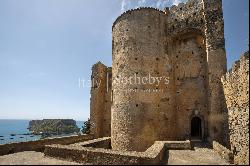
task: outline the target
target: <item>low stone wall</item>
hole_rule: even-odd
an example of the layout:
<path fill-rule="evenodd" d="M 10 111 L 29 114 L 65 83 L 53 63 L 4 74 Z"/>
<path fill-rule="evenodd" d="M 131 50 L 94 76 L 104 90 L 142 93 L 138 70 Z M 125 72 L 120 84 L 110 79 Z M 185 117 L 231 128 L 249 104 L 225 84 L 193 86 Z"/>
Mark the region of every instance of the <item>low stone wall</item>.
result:
<path fill-rule="evenodd" d="M 157 141 L 150 147 L 144 152 L 126 151 L 116 151 L 109 149 L 109 145 L 111 140 L 109 136 L 104 138 L 101 138 L 80 143 L 64 146 L 66 145 L 47 145 L 44 152 L 47 156 L 59 158 L 77 162 L 82 163 L 101 164 L 108 165 L 112 164 L 119 165 L 135 165 L 156 164 L 160 164 L 166 160 L 168 156 L 166 151 L 169 149 L 191 149 L 190 141 Z"/>
<path fill-rule="evenodd" d="M 232 152 L 228 149 L 219 143 L 215 141 L 213 141 L 213 149 L 218 153 L 222 156 L 221 157 L 228 161 L 229 163 L 233 164 L 234 162 L 234 157 Z"/>
<path fill-rule="evenodd" d="M 110 137 L 103 137 L 105 138 L 100 138 L 92 140 L 82 142 L 77 144 L 77 145 L 81 146 L 86 147 L 98 148 L 111 149 L 111 141 Z"/>
<path fill-rule="evenodd" d="M 183 149 L 190 150 L 191 148 L 191 142 L 188 140 L 184 141 L 164 141 L 165 147 L 170 150 L 185 150 Z"/>
<path fill-rule="evenodd" d="M 80 142 L 87 140 L 93 139 L 93 136 L 91 135 L 74 135 L 76 136 L 71 136 L 55 138 L 51 138 L 43 139 L 35 141 L 23 142 L 0 145 L 0 156 L 3 155 L 25 151 L 34 151 L 43 152 L 45 148 L 45 145 L 58 144 L 67 145 L 75 143 Z"/>

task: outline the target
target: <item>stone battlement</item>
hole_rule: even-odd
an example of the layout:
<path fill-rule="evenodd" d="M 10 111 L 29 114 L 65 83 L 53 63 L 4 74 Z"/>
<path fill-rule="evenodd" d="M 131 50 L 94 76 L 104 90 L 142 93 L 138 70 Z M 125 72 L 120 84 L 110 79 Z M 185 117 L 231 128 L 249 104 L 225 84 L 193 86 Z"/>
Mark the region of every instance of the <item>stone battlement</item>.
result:
<path fill-rule="evenodd" d="M 231 69 L 222 77 L 222 81 L 225 98 L 227 111 L 228 111 L 228 120 L 229 128 L 228 133 L 230 138 L 230 142 L 231 150 L 234 155 L 234 164 L 244 164 L 249 165 L 249 51 L 241 56 L 240 60 L 236 61 L 233 65 L 232 69 Z"/>
<path fill-rule="evenodd" d="M 113 30 L 113 28 L 117 22 L 119 22 L 121 18 L 127 15 L 128 14 L 132 14 L 134 12 L 144 10 L 149 11 L 154 10 L 159 12 L 163 14 L 165 14 L 164 11 L 161 10 L 156 8 L 150 7 L 138 7 L 140 8 L 132 9 L 128 10 L 124 12 L 119 16 L 117 18 L 114 22 L 112 28 Z"/>

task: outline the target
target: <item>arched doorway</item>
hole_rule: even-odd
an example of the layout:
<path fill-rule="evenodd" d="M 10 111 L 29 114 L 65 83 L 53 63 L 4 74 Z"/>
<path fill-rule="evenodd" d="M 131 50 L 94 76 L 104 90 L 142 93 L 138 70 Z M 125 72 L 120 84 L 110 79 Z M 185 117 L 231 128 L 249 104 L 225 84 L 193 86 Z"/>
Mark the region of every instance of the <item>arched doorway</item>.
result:
<path fill-rule="evenodd" d="M 202 139 L 202 120 L 198 117 L 193 117 L 191 121 L 191 135 L 192 139 Z"/>

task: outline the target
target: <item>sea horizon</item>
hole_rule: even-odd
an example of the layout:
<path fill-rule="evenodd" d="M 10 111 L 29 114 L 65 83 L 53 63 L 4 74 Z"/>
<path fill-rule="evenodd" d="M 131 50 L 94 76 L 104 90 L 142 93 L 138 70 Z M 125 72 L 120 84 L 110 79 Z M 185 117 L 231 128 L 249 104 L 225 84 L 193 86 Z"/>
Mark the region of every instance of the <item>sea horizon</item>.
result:
<path fill-rule="evenodd" d="M 15 119 L 16 118 L 10 119 L 4 119 L 0 118 L 0 120 L 37 120 L 50 119 L 72 119 L 76 121 L 88 121 L 86 120 L 80 120 L 72 118 L 42 118 L 30 119 L 26 118 L 28 119 L 17 119 L 19 118 Z"/>
<path fill-rule="evenodd" d="M 33 135 L 31 133 L 32 132 L 27 129 L 29 124 L 29 121 L 34 120 L 43 120 L 41 119 L 0 119 L 0 144 L 4 144 L 17 142 L 21 142 L 32 141 L 41 139 L 41 136 L 39 135 Z M 80 121 L 74 120 L 76 121 L 76 125 L 81 129 L 84 124 L 84 121 Z M 26 134 L 31 134 L 31 135 L 24 135 Z M 60 119 L 59 117 L 58 119 Z"/>

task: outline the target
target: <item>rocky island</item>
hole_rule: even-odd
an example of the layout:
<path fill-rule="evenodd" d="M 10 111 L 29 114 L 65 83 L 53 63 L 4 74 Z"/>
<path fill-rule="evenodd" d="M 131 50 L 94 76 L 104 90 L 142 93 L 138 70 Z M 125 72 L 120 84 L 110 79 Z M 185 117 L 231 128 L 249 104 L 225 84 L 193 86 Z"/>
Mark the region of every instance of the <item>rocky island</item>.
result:
<path fill-rule="evenodd" d="M 28 128 L 33 134 L 37 134 L 54 135 L 69 134 L 73 133 L 77 133 L 81 130 L 77 127 L 76 122 L 76 121 L 72 119 L 45 119 L 41 120 L 32 120 L 29 122 L 29 126 Z"/>

